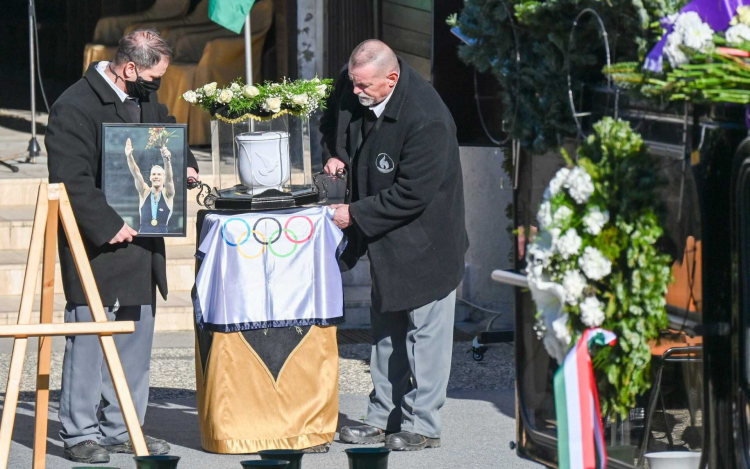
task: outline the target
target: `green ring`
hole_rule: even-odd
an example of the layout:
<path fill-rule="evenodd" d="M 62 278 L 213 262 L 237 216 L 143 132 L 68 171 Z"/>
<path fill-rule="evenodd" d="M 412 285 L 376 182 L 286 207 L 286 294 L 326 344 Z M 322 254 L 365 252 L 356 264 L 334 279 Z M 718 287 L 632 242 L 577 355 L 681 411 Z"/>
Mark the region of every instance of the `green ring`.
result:
<path fill-rule="evenodd" d="M 281 255 L 275 252 L 273 248 L 271 243 L 268 243 L 268 247 L 271 253 L 272 253 L 277 257 L 281 258 L 285 258 L 290 256 L 296 252 L 298 244 L 294 244 L 294 248 L 287 254 Z M 292 236 L 296 242 L 298 239 L 295 233 L 289 229 L 284 229 L 280 230 L 276 230 L 268 239 L 273 239 L 276 235 L 285 232 L 292 235 Z"/>

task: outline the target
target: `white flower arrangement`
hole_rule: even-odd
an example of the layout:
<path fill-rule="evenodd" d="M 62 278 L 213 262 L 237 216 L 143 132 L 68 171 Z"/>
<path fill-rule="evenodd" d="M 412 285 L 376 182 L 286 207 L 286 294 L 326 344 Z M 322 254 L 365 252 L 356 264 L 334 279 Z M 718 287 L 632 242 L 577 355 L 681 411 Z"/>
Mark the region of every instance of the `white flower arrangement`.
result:
<path fill-rule="evenodd" d="M 326 100 L 332 89 L 333 80 L 329 79 L 322 80 L 317 77 L 311 80 L 300 80 L 290 81 L 286 79 L 279 83 L 266 83 L 262 85 L 243 84 L 239 78 L 225 87 L 219 87 L 216 82 L 209 83 L 194 90 L 188 90 L 181 97 L 191 105 L 197 105 L 214 117 L 232 123 L 238 122 L 252 118 L 258 120 L 273 119 L 283 114 L 291 114 L 298 117 L 306 118 L 319 109 L 325 109 Z"/>
<path fill-rule="evenodd" d="M 633 407 L 635 397 L 648 389 L 650 374 L 644 363 L 650 363 L 648 340 L 658 337 L 658 331 L 666 325 L 665 297 L 668 284 L 671 280 L 671 259 L 656 248 L 656 243 L 663 233 L 654 206 L 657 200 L 653 178 L 644 177 L 653 172 L 653 163 L 639 135 L 631 130 L 627 122 L 606 118 L 594 125 L 594 134 L 579 146 L 576 163 L 564 154 L 569 167 L 559 170 L 551 180 L 537 214 L 539 232 L 526 249 L 526 275 L 537 310 L 535 329 L 548 354 L 560 363 L 587 328 L 602 326 L 619 336 L 617 345 L 609 349 L 606 356 L 594 357 L 599 376 L 600 395 L 604 414 L 622 413 Z M 616 175 L 625 173 L 644 176 L 623 180 Z"/>
<path fill-rule="evenodd" d="M 728 43 L 735 45 L 739 45 L 746 41 L 750 41 L 750 26 L 742 23 L 739 23 L 727 29 L 725 33 L 725 37 Z"/>
<path fill-rule="evenodd" d="M 678 15 L 675 21 L 673 30 L 668 37 L 664 52 L 672 68 L 675 69 L 681 65 L 689 62 L 689 58 L 683 48 L 688 48 L 700 52 L 709 52 L 714 46 L 713 37 L 714 31 L 708 24 L 703 22 L 698 13 L 691 11 Z"/>

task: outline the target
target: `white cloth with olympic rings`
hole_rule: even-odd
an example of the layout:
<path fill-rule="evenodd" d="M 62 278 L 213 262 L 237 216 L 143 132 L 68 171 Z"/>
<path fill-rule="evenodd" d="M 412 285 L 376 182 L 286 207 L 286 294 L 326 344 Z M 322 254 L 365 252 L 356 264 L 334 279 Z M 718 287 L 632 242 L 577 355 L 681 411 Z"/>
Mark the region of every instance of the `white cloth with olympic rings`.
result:
<path fill-rule="evenodd" d="M 334 211 L 326 206 L 314 208 L 232 214 L 211 213 L 206 216 L 201 232 L 197 257 L 202 260 L 193 292 L 193 302 L 198 326 L 203 329 L 221 332 L 228 332 L 273 327 L 338 324 L 343 321 L 344 305 L 342 279 L 336 259 L 345 245 L 344 234 L 332 221 Z"/>

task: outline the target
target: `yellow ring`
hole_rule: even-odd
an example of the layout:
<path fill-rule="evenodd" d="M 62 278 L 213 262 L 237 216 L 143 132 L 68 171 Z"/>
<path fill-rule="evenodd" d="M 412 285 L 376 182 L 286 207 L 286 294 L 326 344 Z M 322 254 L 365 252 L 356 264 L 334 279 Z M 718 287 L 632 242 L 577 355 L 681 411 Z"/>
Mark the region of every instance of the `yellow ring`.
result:
<path fill-rule="evenodd" d="M 237 243 L 237 250 L 240 255 L 245 258 L 250 259 L 254 259 L 260 256 L 265 252 L 266 246 L 265 244 L 262 244 L 262 249 L 258 254 L 251 256 L 246 255 L 248 254 L 243 253 L 240 246 L 249 235 L 247 231 L 240 236 L 240 238 Z M 261 237 L 264 243 L 266 242 L 266 238 L 264 234 L 256 230 L 252 230 L 252 233 Z"/>

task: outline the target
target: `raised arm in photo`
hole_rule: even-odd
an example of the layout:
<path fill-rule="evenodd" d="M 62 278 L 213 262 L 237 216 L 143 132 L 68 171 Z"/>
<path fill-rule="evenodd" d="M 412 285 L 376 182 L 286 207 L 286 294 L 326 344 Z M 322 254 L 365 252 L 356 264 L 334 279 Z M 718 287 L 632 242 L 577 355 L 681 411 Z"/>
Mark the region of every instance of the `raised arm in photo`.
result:
<path fill-rule="evenodd" d="M 161 153 L 163 160 L 165 171 L 165 181 L 164 185 L 165 195 L 166 198 L 171 199 L 174 197 L 175 191 L 173 176 L 173 172 L 171 162 L 171 154 L 166 147 L 161 147 Z"/>
<path fill-rule="evenodd" d="M 139 168 L 135 161 L 133 154 L 133 149 L 130 137 L 126 141 L 125 149 L 125 153 L 127 158 L 128 166 L 134 179 L 134 183 L 139 195 L 149 191 L 149 186 L 145 182 L 143 178 Z"/>

